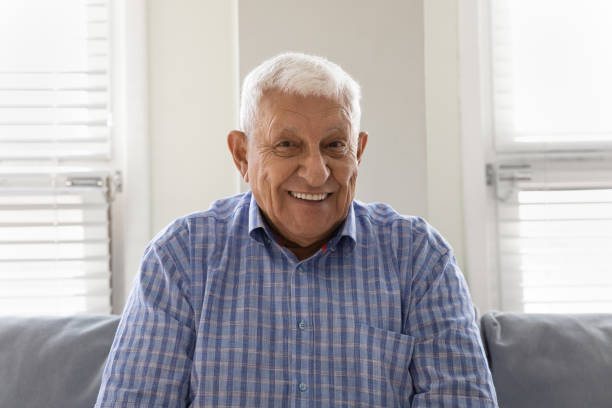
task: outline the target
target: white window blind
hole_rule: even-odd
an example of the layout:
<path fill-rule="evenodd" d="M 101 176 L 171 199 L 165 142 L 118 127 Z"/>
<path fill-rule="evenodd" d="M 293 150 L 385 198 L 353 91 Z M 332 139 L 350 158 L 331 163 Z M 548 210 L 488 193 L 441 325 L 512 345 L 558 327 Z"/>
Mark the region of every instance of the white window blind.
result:
<path fill-rule="evenodd" d="M 22 0 L 0 2 L 0 314 L 45 314 L 110 313 L 110 239 L 109 204 L 111 196 L 110 96 L 109 59 L 109 7 L 106 1 L 62 0 Z"/>
<path fill-rule="evenodd" d="M 612 312 L 612 264 L 609 260 L 612 249 L 612 84 L 612 48 L 609 43 L 612 36 L 612 2 L 604 0 L 494 0 L 491 4 L 491 65 L 494 135 L 496 153 L 498 245 L 502 309 L 531 312 Z"/>
<path fill-rule="evenodd" d="M 491 10 L 493 100 L 495 141 L 497 149 L 501 151 L 566 150 L 592 149 L 612 145 L 612 59 L 610 40 L 612 36 L 612 1 L 601 0 L 493 0 Z"/>
<path fill-rule="evenodd" d="M 498 230 L 500 278 L 503 309 L 530 312 L 560 312 L 567 313 L 590 312 L 612 312 L 612 268 L 609 260 L 612 249 L 612 163 L 604 156 L 599 161 L 594 159 L 588 162 L 557 160 L 528 160 L 498 164 Z"/>

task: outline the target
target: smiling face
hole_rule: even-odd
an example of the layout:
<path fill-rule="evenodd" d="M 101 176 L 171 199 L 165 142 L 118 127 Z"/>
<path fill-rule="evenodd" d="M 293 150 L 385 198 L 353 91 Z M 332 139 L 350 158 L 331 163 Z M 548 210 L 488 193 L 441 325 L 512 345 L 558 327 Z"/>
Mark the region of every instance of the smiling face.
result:
<path fill-rule="evenodd" d="M 233 130 L 227 138 L 237 166 L 248 183 L 265 218 L 278 235 L 286 241 L 305 247 L 325 242 L 346 217 L 354 196 L 358 165 L 367 141 L 367 135 L 364 131 L 355 137 L 351 127 L 350 114 L 345 107 L 325 97 L 311 96 L 306 97 L 271 91 L 262 96 L 258 109 L 258 119 L 252 135 L 248 138 L 241 132 Z"/>

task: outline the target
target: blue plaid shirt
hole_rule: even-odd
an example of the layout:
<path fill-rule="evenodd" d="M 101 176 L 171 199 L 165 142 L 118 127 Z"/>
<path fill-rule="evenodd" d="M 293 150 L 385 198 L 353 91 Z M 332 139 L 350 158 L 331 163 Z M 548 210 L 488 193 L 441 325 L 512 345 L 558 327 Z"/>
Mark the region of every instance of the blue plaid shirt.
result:
<path fill-rule="evenodd" d="M 312 257 L 300 262 L 289 250 L 278 245 L 261 215 L 251 192 L 215 202 L 209 210 L 179 218 L 149 244 L 121 321 L 104 372 L 96 407 L 266 407 L 496 407 L 496 396 L 480 340 L 466 283 L 446 242 L 423 219 L 401 216 L 384 204 L 363 204 L 355 201 L 338 233 Z"/>

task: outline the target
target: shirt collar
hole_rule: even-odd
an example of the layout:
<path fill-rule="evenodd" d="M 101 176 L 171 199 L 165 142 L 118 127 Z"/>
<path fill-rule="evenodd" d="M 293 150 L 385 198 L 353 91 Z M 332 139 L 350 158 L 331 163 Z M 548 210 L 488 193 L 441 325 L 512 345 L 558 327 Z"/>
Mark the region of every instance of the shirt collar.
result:
<path fill-rule="evenodd" d="M 271 231 L 267 231 L 267 226 L 262 216 L 253 194 L 250 190 L 248 193 L 250 196 L 249 212 L 248 225 L 248 232 L 250 237 L 261 243 L 263 243 L 267 239 L 272 239 Z"/>
<path fill-rule="evenodd" d="M 257 203 L 251 191 L 249 191 L 250 198 L 248 228 L 248 232 L 250 237 L 261 243 L 275 239 L 269 227 L 262 216 Z M 347 237 L 353 247 L 356 242 L 356 224 L 354 208 L 354 201 L 350 206 L 348 214 L 337 234 L 330 239 L 327 245 L 327 249 L 335 248 L 342 238 Z"/>

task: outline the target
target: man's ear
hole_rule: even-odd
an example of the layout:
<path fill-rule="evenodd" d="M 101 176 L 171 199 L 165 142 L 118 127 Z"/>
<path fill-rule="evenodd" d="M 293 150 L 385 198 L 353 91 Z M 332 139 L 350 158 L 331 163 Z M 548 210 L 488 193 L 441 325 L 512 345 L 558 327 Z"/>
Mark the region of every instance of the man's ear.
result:
<path fill-rule="evenodd" d="M 234 130 L 228 134 L 227 140 L 228 146 L 233 158 L 236 167 L 244 180 L 248 183 L 248 162 L 247 158 L 248 140 L 245 132 Z"/>
<path fill-rule="evenodd" d="M 358 134 L 357 150 L 357 158 L 359 164 L 362 156 L 366 146 L 368 138 L 368 133 L 364 131 L 363 131 Z"/>

